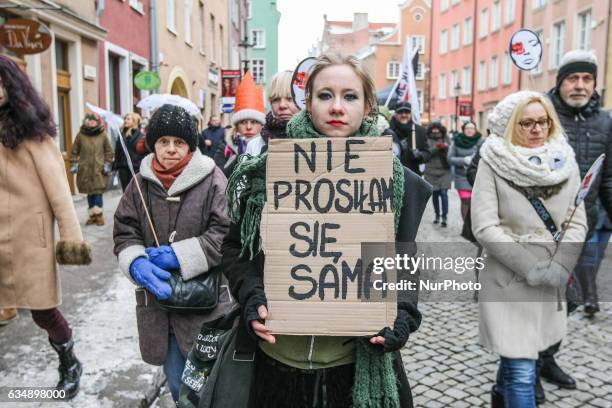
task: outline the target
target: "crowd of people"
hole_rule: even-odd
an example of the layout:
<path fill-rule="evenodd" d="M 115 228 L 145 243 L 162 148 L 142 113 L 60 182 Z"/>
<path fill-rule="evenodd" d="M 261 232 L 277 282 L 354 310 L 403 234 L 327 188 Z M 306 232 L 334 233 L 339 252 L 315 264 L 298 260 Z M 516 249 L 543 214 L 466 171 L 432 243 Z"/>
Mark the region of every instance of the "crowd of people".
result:
<path fill-rule="evenodd" d="M 234 388 L 249 387 L 228 397 L 236 407 L 413 407 L 412 394 L 400 353 L 422 320 L 416 300 L 398 302 L 395 323 L 366 338 L 276 335 L 264 324 L 268 314 L 259 224 L 266 197 L 266 169 L 268 142 L 273 139 L 372 137 L 388 136 L 392 139 L 396 242 L 414 242 L 426 204 L 431 197 L 435 215 L 432 223 L 449 231 L 449 190 L 454 186 L 461 204 L 462 235 L 487 253 L 486 265 L 478 276 L 483 285 L 479 303 L 480 344 L 501 357 L 496 381 L 491 390 L 491 407 L 528 408 L 545 401 L 541 378 L 563 388 L 576 389 L 576 381 L 556 363 L 554 356 L 567 332 L 567 316 L 581 302 L 585 316 L 591 318 L 599 311 L 596 277 L 611 230 L 608 215 L 612 209 L 612 118 L 601 110 L 597 90 L 597 62 L 592 52 L 568 51 L 561 61 L 556 86 L 547 94 L 524 90 L 507 96 L 493 108 L 484 131 L 470 120 L 454 133 L 435 120 L 426 127 L 413 122 L 411 103 L 398 103 L 391 117 L 378 110 L 372 78 L 355 58 L 326 55 L 317 58 L 306 84 L 306 108 L 302 111 L 293 103 L 290 71 L 276 73 L 269 85 L 267 114 L 263 93 L 247 71 L 236 90 L 236 102 L 230 125 L 223 127 L 221 117 L 212 115 L 205 130 L 199 132 L 196 119 L 180 106 L 165 104 L 155 110 L 144 128 L 139 113 L 127 113 L 113 152 L 104 122 L 96 113 L 87 114 L 72 147 L 70 172 L 76 175 L 78 190 L 87 195 L 88 215 L 85 225 L 104 225 L 103 195 L 115 170 L 124 191 L 114 216 L 113 241 L 120 269 L 135 286 L 136 315 L 142 359 L 151 365 L 162 365 L 172 397 L 181 406 L 199 406 L 186 396 L 183 373 L 202 327 L 221 328 L 232 315 L 237 347 L 252 352 L 253 376 Z M 0 239 L 0 324 L 8 324 L 17 314 L 17 308 L 30 310 L 34 322 L 45 331 L 60 360 L 58 387 L 71 399 L 78 392 L 82 367 L 75 354 L 71 329 L 58 307 L 61 302 L 57 264 L 90 264 L 92 248 L 85 242 L 75 212 L 51 113 L 22 70 L 10 59 L 0 55 L 0 163 L 4 163 L 0 182 Z M 587 171 L 602 152 L 607 155 L 601 172 L 584 202 L 576 204 L 575 196 Z M 567 285 L 579 286 L 582 299 L 565 299 Z M 59 242 L 54 237 L 54 221 L 59 224 Z M 575 243 L 569 249 L 557 250 L 561 243 Z"/>

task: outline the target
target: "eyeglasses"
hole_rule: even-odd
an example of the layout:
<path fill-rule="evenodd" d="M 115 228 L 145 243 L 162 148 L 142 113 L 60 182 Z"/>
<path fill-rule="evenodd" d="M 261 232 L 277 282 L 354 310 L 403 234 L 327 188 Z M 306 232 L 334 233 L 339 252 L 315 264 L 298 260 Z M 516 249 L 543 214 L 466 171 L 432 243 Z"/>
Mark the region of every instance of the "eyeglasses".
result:
<path fill-rule="evenodd" d="M 542 130 L 544 130 L 548 129 L 551 125 L 551 119 L 549 118 L 545 118 L 547 119 L 533 120 L 529 119 L 529 120 L 520 121 L 519 124 L 523 130 L 527 131 L 535 129 L 535 125 L 539 125 Z"/>

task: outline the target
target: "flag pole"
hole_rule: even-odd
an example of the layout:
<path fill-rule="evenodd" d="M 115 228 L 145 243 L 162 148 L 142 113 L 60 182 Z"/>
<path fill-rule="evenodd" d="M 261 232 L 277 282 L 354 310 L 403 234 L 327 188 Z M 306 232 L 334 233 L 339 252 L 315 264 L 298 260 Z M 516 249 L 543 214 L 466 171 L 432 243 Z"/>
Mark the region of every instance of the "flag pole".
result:
<path fill-rule="evenodd" d="M 132 175 L 135 184 L 141 200 L 143 205 L 144 210 L 156 244 L 158 247 L 160 246 L 158 238 L 150 215 L 139 183 L 134 170 L 130 155 L 122 135 L 119 131 L 119 138 L 121 146 L 126 158 L 129 170 Z"/>

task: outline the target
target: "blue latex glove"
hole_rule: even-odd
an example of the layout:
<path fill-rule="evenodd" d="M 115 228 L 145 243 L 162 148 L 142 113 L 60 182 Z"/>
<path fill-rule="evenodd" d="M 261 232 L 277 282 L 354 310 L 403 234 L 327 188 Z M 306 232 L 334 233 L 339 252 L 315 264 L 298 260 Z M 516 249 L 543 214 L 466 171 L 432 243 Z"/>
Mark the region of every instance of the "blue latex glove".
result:
<path fill-rule="evenodd" d="M 163 245 L 159 247 L 150 247 L 145 249 L 150 261 L 158 267 L 167 270 L 180 270 L 180 265 L 175 253 L 172 247 L 167 245 Z"/>
<path fill-rule="evenodd" d="M 172 288 L 166 281 L 170 280 L 171 274 L 168 272 L 158 267 L 143 257 L 140 257 L 133 261 L 130 267 L 130 272 L 133 278 L 139 285 L 144 287 L 159 299 L 162 300 L 169 298 L 172 293 Z"/>

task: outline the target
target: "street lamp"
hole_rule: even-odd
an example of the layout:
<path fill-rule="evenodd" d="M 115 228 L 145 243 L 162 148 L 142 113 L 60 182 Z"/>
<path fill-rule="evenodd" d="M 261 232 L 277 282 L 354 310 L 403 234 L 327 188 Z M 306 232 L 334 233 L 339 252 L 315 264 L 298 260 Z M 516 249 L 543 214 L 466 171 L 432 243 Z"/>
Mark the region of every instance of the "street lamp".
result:
<path fill-rule="evenodd" d="M 248 66 L 248 48 L 254 47 L 255 43 L 249 43 L 247 34 L 245 34 L 244 40 L 238 44 L 238 47 L 243 48 L 244 48 L 244 58 L 243 63 L 244 65 L 243 70 L 243 74 L 245 74 L 249 67 Z"/>
<path fill-rule="evenodd" d="M 459 82 L 457 82 L 454 88 L 456 97 L 455 100 L 455 131 L 458 131 L 459 127 L 459 96 L 461 89 Z"/>

